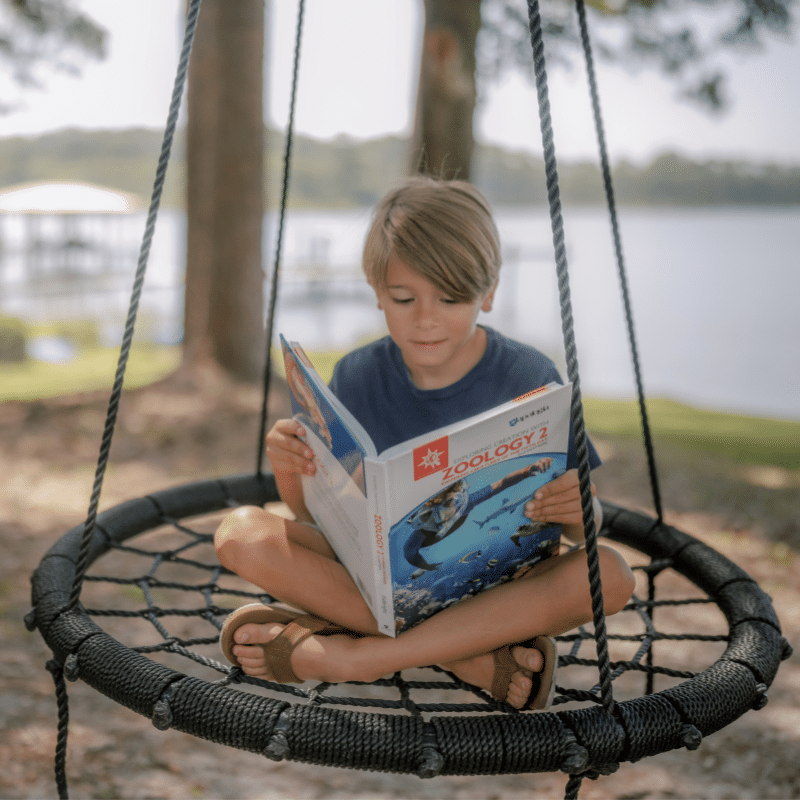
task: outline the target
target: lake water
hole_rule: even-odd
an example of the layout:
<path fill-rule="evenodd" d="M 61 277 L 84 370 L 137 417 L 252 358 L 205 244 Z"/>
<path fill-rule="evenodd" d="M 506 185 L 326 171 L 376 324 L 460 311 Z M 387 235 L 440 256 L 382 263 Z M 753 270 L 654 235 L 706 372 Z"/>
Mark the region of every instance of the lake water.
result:
<path fill-rule="evenodd" d="M 632 209 L 619 212 L 623 249 L 646 393 L 715 409 L 786 418 L 800 417 L 800 207 L 772 209 Z M 598 209 L 565 210 L 565 231 L 582 392 L 593 396 L 634 397 L 635 384 L 608 216 Z M 563 343 L 549 217 L 547 210 L 498 210 L 496 215 L 504 247 L 504 266 L 494 310 L 483 320 L 507 335 L 545 350 L 563 368 Z M 382 323 L 374 304 L 343 302 L 314 311 L 291 304 L 292 286 L 286 285 L 277 328 L 311 347 L 332 343 L 346 348 Z M 323 252 L 329 242 L 328 262 L 342 275 L 357 261 L 368 216 L 366 211 L 329 214 L 308 213 L 293 215 L 286 229 L 286 265 L 315 260 L 302 248 L 312 241 Z"/>
<path fill-rule="evenodd" d="M 627 209 L 620 212 L 622 239 L 646 393 L 709 408 L 800 420 L 800 206 L 784 208 L 700 209 Z M 307 346 L 347 348 L 382 328 L 382 316 L 358 272 L 361 245 L 369 219 L 369 209 L 338 212 L 294 212 L 288 217 L 284 235 L 283 266 L 277 330 Z M 596 209 L 565 209 L 565 230 L 581 384 L 585 395 L 627 398 L 636 394 L 607 212 Z M 498 209 L 496 214 L 504 249 L 504 267 L 494 309 L 483 321 L 504 333 L 546 351 L 563 368 L 563 348 L 549 218 L 546 210 Z M 160 339 L 176 339 L 181 334 L 185 219 L 181 213 L 166 211 L 160 215 L 141 308 Z M 66 313 L 18 290 L 24 269 L 7 256 L 0 270 L 2 311 L 33 317 Z M 128 279 L 123 290 L 105 287 L 102 294 L 60 299 L 59 303 L 112 320 L 109 336 L 117 337 L 127 304 Z M 265 268 L 269 271 L 273 258 L 274 218 L 266 226 Z M 144 218 L 130 217 L 129 225 L 136 237 L 141 236 Z"/>

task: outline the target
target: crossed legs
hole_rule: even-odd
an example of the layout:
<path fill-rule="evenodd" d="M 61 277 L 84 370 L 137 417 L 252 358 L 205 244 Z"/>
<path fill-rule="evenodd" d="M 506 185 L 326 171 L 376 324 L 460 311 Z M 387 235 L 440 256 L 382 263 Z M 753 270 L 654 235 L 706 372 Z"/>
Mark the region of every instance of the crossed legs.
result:
<path fill-rule="evenodd" d="M 584 552 L 576 551 L 543 561 L 526 575 L 447 608 L 393 639 L 378 634 L 375 620 L 350 577 L 320 533 L 308 525 L 287 520 L 256 507 L 242 507 L 228 515 L 218 529 L 215 540 L 218 556 L 224 566 L 285 602 L 364 636 L 359 639 L 346 636 L 311 636 L 292 653 L 292 668 L 299 678 L 334 681 L 353 680 L 370 681 L 403 669 L 438 663 L 467 682 L 490 689 L 494 671 L 493 650 L 540 635 L 558 635 L 593 619 Z M 606 612 L 609 616 L 624 607 L 634 589 L 631 570 L 617 552 L 610 548 L 600 547 L 600 563 Z M 250 645 L 268 642 L 280 632 L 282 625 L 244 625 L 235 633 L 236 654 L 248 674 L 270 677 L 260 648 Z M 520 668 L 513 676 L 506 701 L 519 707 L 527 700 L 532 673 L 542 669 L 542 654 L 530 648 L 516 647 L 511 651 Z"/>

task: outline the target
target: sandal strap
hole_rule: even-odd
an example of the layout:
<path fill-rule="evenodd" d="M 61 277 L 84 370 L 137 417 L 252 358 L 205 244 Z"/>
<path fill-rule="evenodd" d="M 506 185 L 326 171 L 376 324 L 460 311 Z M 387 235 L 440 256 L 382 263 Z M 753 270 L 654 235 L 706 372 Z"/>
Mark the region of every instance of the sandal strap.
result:
<path fill-rule="evenodd" d="M 494 665 L 494 675 L 491 690 L 491 694 L 494 698 L 504 702 L 510 683 L 513 673 L 519 669 L 519 666 L 511 654 L 510 647 L 505 646 L 498 649 L 493 652 Z"/>
<path fill-rule="evenodd" d="M 326 620 L 310 615 L 302 615 L 287 623 L 281 633 L 267 644 L 262 646 L 269 667 L 276 681 L 282 683 L 303 683 L 301 679 L 297 677 L 291 667 L 290 661 L 292 653 L 296 646 L 310 636 L 332 626 Z"/>
<path fill-rule="evenodd" d="M 542 670 L 531 675 L 532 686 L 526 701 L 520 710 L 543 710 L 549 708 L 552 702 L 555 685 L 555 675 L 558 659 L 553 638 L 541 636 L 520 644 L 537 650 L 542 654 L 544 662 Z M 492 697 L 505 703 L 512 675 L 520 668 L 510 651 L 516 645 L 508 645 L 493 651 L 495 671 L 491 691 Z"/>

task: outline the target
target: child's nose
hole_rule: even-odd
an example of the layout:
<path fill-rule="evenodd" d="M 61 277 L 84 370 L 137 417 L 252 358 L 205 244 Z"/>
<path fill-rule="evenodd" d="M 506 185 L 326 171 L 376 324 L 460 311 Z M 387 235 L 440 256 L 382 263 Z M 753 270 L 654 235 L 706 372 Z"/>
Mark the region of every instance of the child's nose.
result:
<path fill-rule="evenodd" d="M 417 324 L 423 327 L 435 325 L 437 320 L 437 309 L 434 303 L 420 302 L 416 305 L 416 320 Z"/>

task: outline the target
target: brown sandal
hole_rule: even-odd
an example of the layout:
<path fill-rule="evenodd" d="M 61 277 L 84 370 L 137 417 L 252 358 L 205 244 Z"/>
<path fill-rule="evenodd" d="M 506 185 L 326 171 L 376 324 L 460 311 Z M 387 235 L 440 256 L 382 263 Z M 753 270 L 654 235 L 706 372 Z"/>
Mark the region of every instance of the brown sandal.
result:
<path fill-rule="evenodd" d="M 285 624 L 284 629 L 276 637 L 266 644 L 256 643 L 252 645 L 261 647 L 268 666 L 277 683 L 304 683 L 292 670 L 290 660 L 294 648 L 309 636 L 314 634 L 349 633 L 344 629 L 317 617 L 299 612 L 256 603 L 244 606 L 233 612 L 225 621 L 220 636 L 220 645 L 223 653 L 230 662 L 236 666 L 242 667 L 232 650 L 235 645 L 234 634 L 242 626 L 250 623 L 259 624 L 272 623 Z"/>
<path fill-rule="evenodd" d="M 555 677 L 558 659 L 555 641 L 552 637 L 541 636 L 520 645 L 507 645 L 493 651 L 495 671 L 491 692 L 492 697 L 502 702 L 506 702 L 506 698 L 513 674 L 521 668 L 510 652 L 513 646 L 530 646 L 542 653 L 544 663 L 541 671 L 533 674 L 531 691 L 525 705 L 519 710 L 546 710 L 551 706 L 555 691 Z"/>

